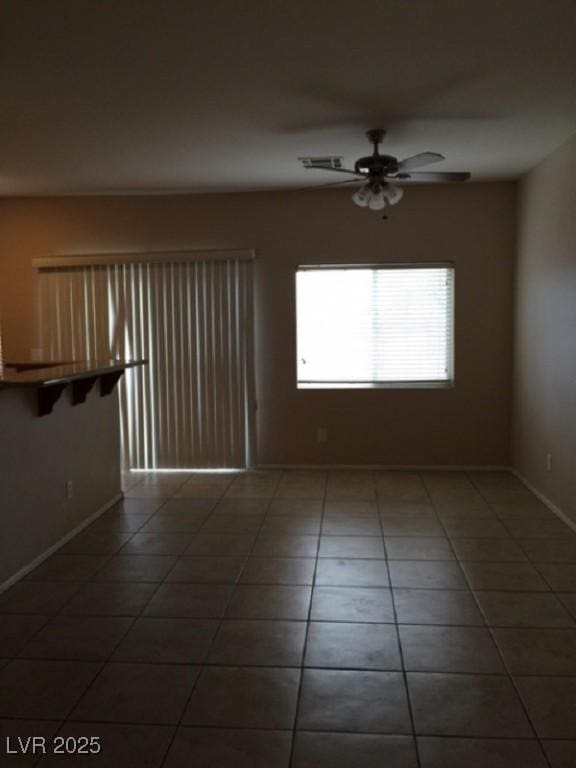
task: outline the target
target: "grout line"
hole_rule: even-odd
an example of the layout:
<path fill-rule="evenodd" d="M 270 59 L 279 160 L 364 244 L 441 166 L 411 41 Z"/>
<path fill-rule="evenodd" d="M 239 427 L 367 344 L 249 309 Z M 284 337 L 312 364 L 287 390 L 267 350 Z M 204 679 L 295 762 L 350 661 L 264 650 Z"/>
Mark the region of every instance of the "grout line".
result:
<path fill-rule="evenodd" d="M 551 765 L 538 733 L 516 683 L 515 679 L 510 670 L 503 652 L 498 643 L 494 628 L 487 625 L 487 628 L 493 643 L 500 658 L 509 680 L 519 702 L 522 710 L 539 745 L 544 761 L 549 768 L 553 768 Z M 482 489 L 475 483 L 473 478 L 468 477 L 468 479 L 487 503 L 492 507 L 482 492 Z M 480 611 L 486 620 L 486 616 L 478 599 L 474 591 L 472 591 L 473 599 L 475 600 Z"/>
<path fill-rule="evenodd" d="M 257 538 L 272 502 L 272 498 L 268 498 L 265 506 L 266 510 L 264 514 L 252 543 L 252 546 L 248 555 L 244 557 L 244 564 L 240 570 L 223 608 L 220 616 L 216 620 L 218 625 L 207 648 L 198 674 L 181 712 L 179 719 L 171 739 L 166 749 L 160 768 L 165 765 L 179 730 L 183 725 L 183 720 L 193 695 L 205 671 L 210 653 L 219 635 L 223 623 L 226 619 L 226 615 L 232 599 L 246 565 L 248 558 L 256 545 Z M 205 523 L 214 515 L 219 503 L 224 499 L 235 478 L 231 478 L 222 495 L 212 508 L 210 513 L 199 530 L 201 530 Z"/>
<path fill-rule="evenodd" d="M 389 561 L 387 560 L 386 565 L 390 587 L 390 596 L 393 614 L 398 649 L 402 676 L 405 692 L 408 711 L 412 732 L 412 741 L 418 768 L 421 768 L 422 764 L 417 736 L 413 707 L 409 688 L 406 668 L 398 621 L 398 617 L 391 576 Z M 379 515 L 385 549 L 386 547 L 386 541 L 384 534 L 382 523 L 382 519 Z M 376 482 L 374 476 L 374 483 L 376 488 Z"/>
<path fill-rule="evenodd" d="M 312 584 L 310 590 L 310 598 L 307 615 L 305 633 L 300 666 L 300 676 L 294 713 L 294 721 L 292 731 L 292 736 L 288 761 L 288 766 L 293 766 L 295 751 L 295 747 L 298 730 L 298 720 L 300 709 L 305 669 L 305 663 L 311 619 L 312 609 L 316 582 L 321 538 L 319 534 L 317 542 L 315 563 L 312 578 Z M 322 529 L 324 521 L 328 489 L 328 482 L 329 478 L 327 474 L 324 481 L 324 491 L 321 508 L 320 523 L 320 532 Z"/>

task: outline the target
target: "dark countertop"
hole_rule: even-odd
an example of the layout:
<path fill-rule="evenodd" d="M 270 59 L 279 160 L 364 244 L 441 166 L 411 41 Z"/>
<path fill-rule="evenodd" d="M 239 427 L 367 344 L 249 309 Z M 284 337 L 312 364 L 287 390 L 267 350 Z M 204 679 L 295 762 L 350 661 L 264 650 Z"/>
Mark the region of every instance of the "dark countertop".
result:
<path fill-rule="evenodd" d="M 128 368 L 145 364 L 147 360 L 109 360 L 62 362 L 5 362 L 0 372 L 0 387 L 41 387 L 72 382 L 122 371 Z"/>

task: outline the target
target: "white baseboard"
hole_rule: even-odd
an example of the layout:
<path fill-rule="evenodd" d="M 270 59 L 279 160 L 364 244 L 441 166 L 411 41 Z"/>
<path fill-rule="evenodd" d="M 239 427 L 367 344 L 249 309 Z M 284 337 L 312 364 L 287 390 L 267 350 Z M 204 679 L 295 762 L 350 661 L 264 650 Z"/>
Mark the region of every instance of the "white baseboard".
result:
<path fill-rule="evenodd" d="M 514 467 L 511 472 L 551 511 L 563 522 L 576 533 L 576 522 L 568 516 L 546 496 L 536 488 L 517 470 Z"/>
<path fill-rule="evenodd" d="M 65 544 L 79 533 L 90 525 L 99 517 L 117 503 L 124 498 L 124 494 L 120 492 L 102 506 L 96 511 L 40 555 L 31 562 L 22 568 L 7 580 L 0 584 L 0 594 L 5 591 L 37 567 L 44 561 L 59 550 Z"/>
<path fill-rule="evenodd" d="M 513 469 L 507 465 L 399 465 L 377 464 L 264 464 L 257 464 L 253 469 L 260 470 L 375 470 L 402 471 L 460 471 L 464 472 L 471 471 L 504 471 L 509 472 Z"/>

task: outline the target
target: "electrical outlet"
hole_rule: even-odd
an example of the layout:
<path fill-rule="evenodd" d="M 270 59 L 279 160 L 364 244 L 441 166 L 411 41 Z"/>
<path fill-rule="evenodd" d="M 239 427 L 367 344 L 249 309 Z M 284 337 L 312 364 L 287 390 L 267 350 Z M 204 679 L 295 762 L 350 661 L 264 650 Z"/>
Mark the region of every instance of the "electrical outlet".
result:
<path fill-rule="evenodd" d="M 553 471 L 552 470 L 552 455 L 551 453 L 547 453 L 546 458 L 546 470 L 549 472 Z"/>
<path fill-rule="evenodd" d="M 327 428 L 325 427 L 317 427 L 317 442 L 322 443 L 322 442 L 326 442 L 328 438 Z"/>
<path fill-rule="evenodd" d="M 67 500 L 69 500 L 73 498 L 74 492 L 73 481 L 71 480 L 67 480 L 65 486 L 65 496 Z"/>

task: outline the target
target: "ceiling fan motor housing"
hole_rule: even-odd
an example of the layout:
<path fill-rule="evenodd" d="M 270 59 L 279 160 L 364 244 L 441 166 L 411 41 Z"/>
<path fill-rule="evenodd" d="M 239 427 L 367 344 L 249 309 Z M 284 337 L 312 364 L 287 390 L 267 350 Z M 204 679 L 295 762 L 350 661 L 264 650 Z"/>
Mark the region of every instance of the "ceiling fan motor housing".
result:
<path fill-rule="evenodd" d="M 384 175 L 393 174 L 398 171 L 398 163 L 397 158 L 387 155 L 378 154 L 359 158 L 355 163 L 355 172 L 360 173 L 374 175 Z"/>

